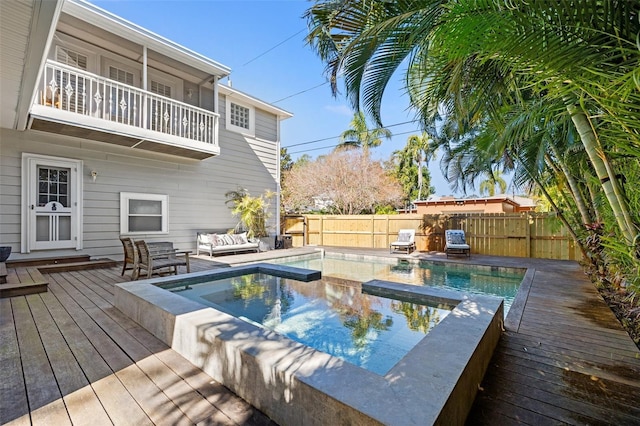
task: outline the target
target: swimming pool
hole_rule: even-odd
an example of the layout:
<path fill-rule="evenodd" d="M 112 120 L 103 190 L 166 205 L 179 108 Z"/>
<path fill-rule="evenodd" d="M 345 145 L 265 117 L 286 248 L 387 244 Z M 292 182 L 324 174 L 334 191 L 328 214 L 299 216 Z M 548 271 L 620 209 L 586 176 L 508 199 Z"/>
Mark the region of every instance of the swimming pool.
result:
<path fill-rule="evenodd" d="M 380 375 L 384 375 L 421 340 L 434 327 L 450 313 L 452 307 L 441 304 L 422 304 L 372 295 L 362 291 L 361 283 L 344 280 L 336 282 L 325 280 L 305 282 L 263 273 L 253 273 L 185 286 L 179 285 L 173 291 L 182 296 L 228 313 L 236 317 L 276 332 L 308 346 L 344 360 Z"/>
<path fill-rule="evenodd" d="M 417 303 L 454 306 L 450 313 L 384 375 L 377 374 L 216 309 L 169 291 L 166 287 L 186 290 L 195 284 L 218 279 L 261 273 L 304 281 L 320 280 L 319 272 L 281 265 L 258 263 L 117 284 L 114 289 L 114 305 L 123 313 L 188 360 L 280 424 L 398 424 L 417 425 L 442 423 L 463 424 L 502 330 L 503 306 L 502 299 L 430 287 L 378 280 L 373 280 L 360 284 L 367 293 L 398 300 L 410 300 Z"/>
<path fill-rule="evenodd" d="M 403 259 L 375 258 L 353 255 L 343 255 L 332 253 L 322 257 L 318 256 L 291 260 L 284 259 L 270 261 L 270 263 L 280 264 L 321 271 L 323 277 L 334 277 L 363 282 L 374 279 L 424 286 L 434 287 L 461 292 L 500 297 L 504 299 L 504 315 L 506 316 L 513 302 L 526 271 L 513 268 L 499 268 L 476 265 L 435 263 L 430 261 L 411 261 Z"/>

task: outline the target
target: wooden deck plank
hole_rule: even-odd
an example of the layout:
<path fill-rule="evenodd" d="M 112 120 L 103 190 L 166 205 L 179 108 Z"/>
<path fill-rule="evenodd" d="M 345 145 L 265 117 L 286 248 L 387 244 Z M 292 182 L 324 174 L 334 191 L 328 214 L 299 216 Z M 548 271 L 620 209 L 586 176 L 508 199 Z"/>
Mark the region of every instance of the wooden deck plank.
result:
<path fill-rule="evenodd" d="M 62 395 L 60 391 L 31 313 L 25 297 L 16 297 L 11 300 L 21 357 L 27 395 L 33 424 L 71 424 L 70 420 L 62 399 Z"/>
<path fill-rule="evenodd" d="M 22 371 L 22 365 L 16 332 L 15 324 L 13 318 L 13 312 L 10 299 L 0 299 L 0 343 L 0 364 L 2 372 L 2 378 L 0 381 L 0 424 L 5 424 L 15 421 L 18 425 L 18 419 L 22 419 L 25 424 L 30 423 L 29 416 L 29 408 L 27 399 L 26 388 Z"/>
<path fill-rule="evenodd" d="M 165 424 L 170 425 L 190 423 L 181 410 L 166 396 L 164 392 L 153 383 L 144 373 L 137 364 L 133 364 L 125 368 L 114 373 L 154 424 Z"/>
<path fill-rule="evenodd" d="M 493 368 L 501 368 L 521 375 L 555 384 L 560 383 L 568 383 L 573 385 L 572 392 L 584 399 L 591 400 L 594 396 L 599 395 L 601 401 L 618 406 L 623 410 L 627 410 L 640 418 L 640 409 L 637 398 L 638 388 L 633 386 L 580 372 L 539 363 L 532 360 L 509 355 L 500 350 L 494 360 Z"/>
<path fill-rule="evenodd" d="M 524 309 L 518 329 L 503 333 L 481 386 L 485 390 L 477 396 L 467 424 L 474 424 L 472 417 L 491 419 L 491 414 L 519 412 L 524 423 L 535 424 L 609 424 L 631 425 L 640 424 L 640 352 L 593 286 L 576 265 L 572 270 L 568 267 L 561 272 L 537 269 Z"/>
<path fill-rule="evenodd" d="M 166 350 L 167 346 L 120 312 L 111 306 L 103 310 L 96 306 L 92 308 L 86 303 L 85 308 L 102 328 L 111 330 L 110 337 L 117 341 L 120 346 L 139 354 L 134 356 L 138 361 L 135 366 L 140 367 L 140 371 L 134 370 L 128 367 L 116 373 L 117 376 L 134 396 L 138 403 L 153 420 L 157 421 L 171 419 L 172 424 L 181 422 L 194 423 L 208 419 L 215 418 L 217 424 L 235 424 L 226 416 L 220 414 L 217 408 L 210 403 L 199 393 L 187 386 L 177 385 L 169 389 L 164 389 L 160 386 L 154 388 L 148 381 L 147 377 L 142 378 L 139 373 L 144 373 L 155 383 L 168 383 L 161 375 L 168 375 L 181 382 L 183 379 L 174 374 L 148 352 L 141 350 L 142 345 L 135 336 L 127 333 L 134 329 L 143 340 L 155 348 Z M 67 291 L 80 293 L 89 300 L 96 300 L 100 303 L 101 296 L 86 287 L 86 281 L 81 281 L 76 274 L 69 272 L 66 276 L 68 283 L 60 283 Z M 175 405 L 171 405 L 159 391 L 159 389 L 172 394 L 168 396 Z M 158 367 L 163 365 L 164 372 L 159 373 L 151 365 Z M 176 393 L 176 389 L 181 389 L 184 393 Z M 187 411 L 186 414 L 180 410 L 184 407 Z M 231 394 L 226 388 L 225 394 Z M 184 363 L 190 364 L 183 359 Z M 135 376 L 135 380 L 130 377 Z"/>
<path fill-rule="evenodd" d="M 275 425 L 267 417 L 249 404 L 231 392 L 225 387 L 214 380 L 200 369 L 194 366 L 173 350 L 166 350 L 156 354 L 166 365 L 183 378 L 192 388 L 196 389 L 209 401 L 223 413 L 223 416 L 215 417 L 221 419 L 228 418 L 237 424 Z"/>
<path fill-rule="evenodd" d="M 64 277 L 57 274 L 53 274 L 49 276 L 52 281 L 50 289 L 78 325 L 84 334 L 90 337 L 92 344 L 99 352 L 101 356 L 112 371 L 117 371 L 129 365 L 132 361 L 122 350 L 91 317 L 83 308 L 71 294 L 67 293 L 64 287 L 65 281 Z"/>

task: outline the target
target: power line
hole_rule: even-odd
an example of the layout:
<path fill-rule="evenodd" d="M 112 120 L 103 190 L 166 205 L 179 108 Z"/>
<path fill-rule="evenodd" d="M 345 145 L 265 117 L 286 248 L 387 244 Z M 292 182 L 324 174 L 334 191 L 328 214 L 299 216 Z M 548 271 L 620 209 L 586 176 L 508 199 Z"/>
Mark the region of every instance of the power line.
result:
<path fill-rule="evenodd" d="M 303 153 L 325 149 L 338 147 L 337 146 L 341 144 L 334 144 L 336 145 L 332 145 L 321 147 L 306 149 L 298 151 L 290 152 L 287 151 L 288 154 L 296 154 Z M 419 132 L 422 130 L 412 130 L 410 131 L 402 132 L 395 135 L 393 136 L 398 136 L 413 133 Z M 322 139 L 315 142 L 331 139 L 335 139 L 333 138 L 325 138 L 327 139 Z M 295 146 L 300 145 L 305 143 L 300 144 L 291 145 L 291 146 Z M 407 124 L 405 123 L 400 123 L 397 125 L 402 124 Z M 284 147 L 287 148 L 289 147 Z"/>
<path fill-rule="evenodd" d="M 325 82 L 320 84 L 304 90 L 293 94 L 272 102 L 272 104 L 275 104 L 282 101 L 290 98 L 307 92 L 317 88 L 325 85 L 329 83 L 328 81 Z"/>
<path fill-rule="evenodd" d="M 263 56 L 278 47 L 294 37 L 306 30 L 306 28 L 304 28 L 299 31 L 285 39 L 257 56 L 242 65 L 243 67 Z"/>
<path fill-rule="evenodd" d="M 284 148 L 288 148 L 297 146 L 310 144 L 324 141 L 337 138 L 341 136 L 339 135 L 336 136 L 328 137 L 300 143 L 289 145 Z M 418 120 L 411 120 L 407 121 L 393 124 L 386 126 L 369 130 L 372 131 L 393 127 L 411 123 L 414 123 Z M 399 135 L 406 134 L 404 133 L 400 133 Z"/>

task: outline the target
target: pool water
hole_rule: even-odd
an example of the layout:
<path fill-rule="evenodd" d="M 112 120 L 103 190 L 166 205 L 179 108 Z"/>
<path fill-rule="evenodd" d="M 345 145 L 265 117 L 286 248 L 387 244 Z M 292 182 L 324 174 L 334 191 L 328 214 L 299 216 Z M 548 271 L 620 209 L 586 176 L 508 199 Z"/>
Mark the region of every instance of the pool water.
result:
<path fill-rule="evenodd" d="M 513 301 L 524 276 L 524 272 L 513 272 L 497 271 L 485 268 L 463 265 L 446 265 L 423 262 L 418 263 L 402 261 L 395 263 L 378 262 L 363 260 L 354 260 L 339 258 L 325 257 L 293 261 L 271 262 L 280 264 L 322 271 L 322 276 L 341 278 L 363 282 L 376 279 L 416 285 L 437 287 L 457 291 L 500 297 L 504 299 L 504 316 L 506 316 Z"/>
<path fill-rule="evenodd" d="M 449 307 L 430 306 L 364 294 L 359 284 L 343 280 L 339 282 L 319 281 L 303 282 L 261 273 L 256 273 L 175 288 L 173 292 L 286 336 L 305 345 L 309 346 L 381 375 L 385 374 L 435 326 L 450 313 Z"/>

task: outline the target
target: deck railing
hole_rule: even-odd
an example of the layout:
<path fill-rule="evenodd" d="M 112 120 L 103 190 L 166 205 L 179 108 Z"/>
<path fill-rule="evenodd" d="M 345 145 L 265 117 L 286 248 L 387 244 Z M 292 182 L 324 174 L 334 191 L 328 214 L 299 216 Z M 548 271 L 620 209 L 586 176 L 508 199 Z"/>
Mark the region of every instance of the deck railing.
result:
<path fill-rule="evenodd" d="M 85 116 L 89 116 L 174 136 L 214 145 L 217 145 L 217 139 L 219 115 L 215 113 L 162 96 L 53 61 L 47 61 L 45 67 L 38 98 L 35 102 L 41 105 Z"/>

